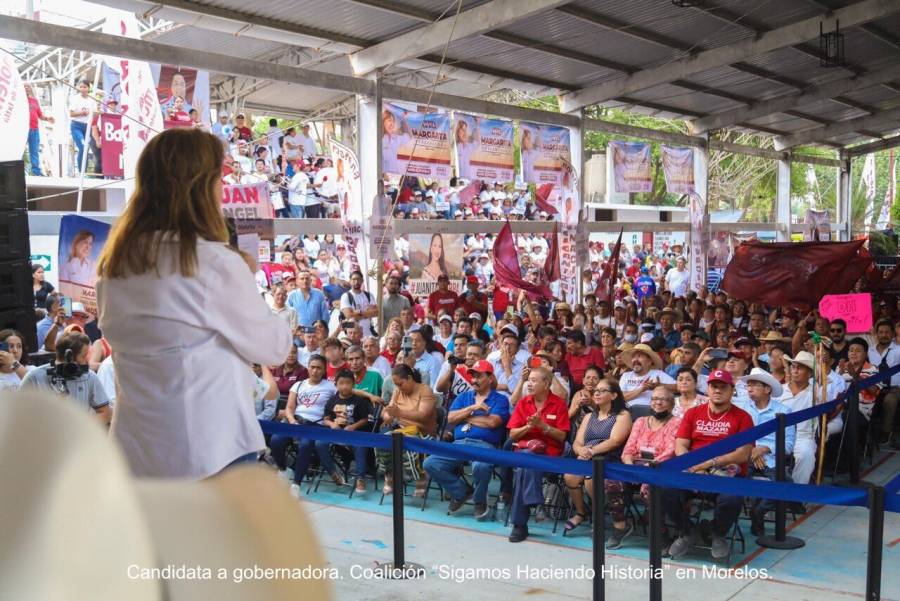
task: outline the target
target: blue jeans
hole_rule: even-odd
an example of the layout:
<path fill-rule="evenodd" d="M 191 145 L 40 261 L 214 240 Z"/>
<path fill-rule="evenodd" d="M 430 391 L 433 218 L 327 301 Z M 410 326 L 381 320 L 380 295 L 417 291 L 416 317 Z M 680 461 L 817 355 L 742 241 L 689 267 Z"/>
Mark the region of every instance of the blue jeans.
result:
<path fill-rule="evenodd" d="M 298 448 L 297 455 L 293 467 L 294 473 L 293 482 L 299 484 L 306 475 L 311 461 L 311 457 L 315 447 L 315 441 L 311 440 L 297 440 Z M 286 452 L 290 443 L 293 438 L 289 436 L 277 435 L 273 435 L 269 443 L 272 454 L 277 466 L 283 470 L 287 467 L 287 461 Z"/>
<path fill-rule="evenodd" d="M 544 472 L 536 469 L 515 468 L 512 502 L 510 509 L 510 521 L 514 527 L 526 525 L 529 519 L 531 506 L 542 504 L 544 500 L 543 495 L 543 484 Z"/>
<path fill-rule="evenodd" d="M 671 522 L 677 525 L 682 535 L 690 534 L 693 526 L 686 513 L 685 506 L 690 498 L 697 494 L 690 491 L 675 489 L 662 489 L 661 496 L 665 517 Z M 716 494 L 714 502 L 714 517 L 713 526 L 716 535 L 726 537 L 738 518 L 743 507 L 743 498 L 739 496 L 723 494 Z"/>
<path fill-rule="evenodd" d="M 304 218 L 305 215 L 304 206 L 292 204 L 288 204 L 286 207 L 289 211 L 289 218 Z"/>
<path fill-rule="evenodd" d="M 424 461 L 424 468 L 426 473 L 456 500 L 462 500 L 466 495 L 468 486 L 459 474 L 461 466 L 468 462 L 461 459 L 454 459 L 431 455 Z M 487 504 L 488 487 L 492 477 L 492 464 L 473 460 L 472 465 L 474 488 L 473 503 L 478 504 Z M 453 444 L 473 446 L 492 449 L 496 447 L 483 440 L 465 438 L 454 442 Z"/>
<path fill-rule="evenodd" d="M 315 444 L 315 450 L 319 458 L 321 467 L 328 473 L 334 473 L 338 470 L 331 455 L 330 450 L 332 443 L 324 441 L 317 441 Z M 347 447 L 353 450 L 355 462 L 355 472 L 350 476 L 360 479 L 365 479 L 367 471 L 368 457 L 366 447 Z"/>
<path fill-rule="evenodd" d="M 28 147 L 30 163 L 30 169 L 31 175 L 38 176 L 42 175 L 39 156 L 40 138 L 39 129 L 29 129 L 28 136 Z"/>
<path fill-rule="evenodd" d="M 75 173 L 80 173 L 82 166 L 84 154 L 84 144 L 87 128 L 87 124 L 75 121 L 70 121 L 70 132 L 77 151 L 77 156 L 76 160 Z"/>

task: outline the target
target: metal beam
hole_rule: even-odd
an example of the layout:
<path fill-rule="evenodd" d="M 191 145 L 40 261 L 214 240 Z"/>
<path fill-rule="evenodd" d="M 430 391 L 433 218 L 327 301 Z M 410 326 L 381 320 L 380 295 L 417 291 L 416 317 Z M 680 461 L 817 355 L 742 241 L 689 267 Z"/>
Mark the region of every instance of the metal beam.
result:
<path fill-rule="evenodd" d="M 845 157 L 851 158 L 868 154 L 900 146 L 900 135 L 869 143 L 847 148 L 845 151 Z"/>
<path fill-rule="evenodd" d="M 684 146 L 699 147 L 706 143 L 703 138 L 672 132 L 664 132 L 641 127 L 607 121 L 599 119 L 587 118 L 583 121 L 585 130 L 603 132 L 626 136 L 652 140 L 665 143 Z"/>
<path fill-rule="evenodd" d="M 778 97 L 753 103 L 749 106 L 714 114 L 706 118 L 690 123 L 691 131 L 697 134 L 707 131 L 727 127 L 743 121 L 750 121 L 768 115 L 793 109 L 822 100 L 836 97 L 850 92 L 867 88 L 900 77 L 900 65 L 893 66 L 857 77 L 845 78 L 808 88 L 802 92 Z"/>
<path fill-rule="evenodd" d="M 750 58 L 759 55 L 816 38 L 819 34 L 821 24 L 826 30 L 834 27 L 835 21 L 839 20 L 844 28 L 868 22 L 900 11 L 900 4 L 895 0 L 865 0 L 837 10 L 827 16 L 818 16 L 763 33 L 753 39 L 746 40 L 727 46 L 710 49 L 684 59 L 641 71 L 627 77 L 615 79 L 561 96 L 561 110 L 569 111 L 608 100 L 616 96 L 637 91 Z"/>
<path fill-rule="evenodd" d="M 838 122 L 828 126 L 815 128 L 791 135 L 775 137 L 774 144 L 776 149 L 780 150 L 800 145 L 818 142 L 842 135 L 882 124 L 887 121 L 895 121 L 900 119 L 900 107 L 881 111 L 864 117 Z"/>
<path fill-rule="evenodd" d="M 355 74 L 360 75 L 369 73 L 380 67 L 386 67 L 393 64 L 439 50 L 449 42 L 494 30 L 521 19 L 563 4 L 569 0 L 493 0 L 460 13 L 458 17 L 450 16 L 438 22 L 408 32 L 351 54 L 349 58 Z"/>

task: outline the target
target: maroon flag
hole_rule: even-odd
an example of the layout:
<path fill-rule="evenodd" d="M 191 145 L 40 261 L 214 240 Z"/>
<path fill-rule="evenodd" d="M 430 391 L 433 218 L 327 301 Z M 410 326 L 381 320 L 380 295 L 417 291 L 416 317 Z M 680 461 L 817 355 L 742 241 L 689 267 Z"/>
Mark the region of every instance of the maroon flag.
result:
<path fill-rule="evenodd" d="M 558 235 L 558 227 L 555 221 L 552 232 L 547 257 L 544 266 L 545 277 L 548 282 L 554 282 L 561 279 L 561 274 Z"/>
<path fill-rule="evenodd" d="M 597 286 L 598 294 L 598 300 L 606 300 L 611 303 L 614 301 L 615 286 L 617 278 L 623 229 L 621 229 L 619 236 L 608 261 L 605 265 Z M 602 291 L 606 288 L 606 292 Z"/>
<path fill-rule="evenodd" d="M 509 222 L 507 221 L 499 233 L 494 243 L 493 250 L 493 257 L 494 275 L 497 283 L 512 288 L 524 290 L 532 300 L 541 297 L 552 299 L 553 295 L 546 281 L 537 284 L 524 280 L 521 276 L 521 270 L 518 257 Z"/>
<path fill-rule="evenodd" d="M 733 257 L 726 269 L 721 288 L 734 298 L 748 302 L 756 302 L 772 306 L 790 307 L 805 310 L 818 306 L 818 302 L 825 294 L 840 294 L 850 292 L 853 285 L 865 272 L 871 261 L 871 257 L 861 256 L 860 251 L 865 239 L 848 242 L 764 243 L 756 241 L 743 243 L 735 249 Z"/>
<path fill-rule="evenodd" d="M 472 182 L 462 189 L 459 193 L 460 204 L 463 206 L 468 206 L 472 204 L 473 199 L 479 195 L 482 183 L 481 180 L 473 180 Z"/>
<path fill-rule="evenodd" d="M 536 188 L 535 193 L 535 200 L 539 209 L 548 213 L 549 214 L 555 214 L 559 211 L 548 200 L 553 190 L 554 184 L 552 183 L 546 183 Z"/>

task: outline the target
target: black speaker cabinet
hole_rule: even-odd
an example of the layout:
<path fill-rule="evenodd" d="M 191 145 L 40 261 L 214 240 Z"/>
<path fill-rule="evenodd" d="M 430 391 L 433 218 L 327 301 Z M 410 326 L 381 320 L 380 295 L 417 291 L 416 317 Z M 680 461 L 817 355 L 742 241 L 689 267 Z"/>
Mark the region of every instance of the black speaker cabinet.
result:
<path fill-rule="evenodd" d="M 18 161 L 12 161 L 0 162 L 0 210 L 21 209 L 26 209 L 26 195 L 24 162 L 20 160 Z"/>
<path fill-rule="evenodd" d="M 0 210 L 0 261 L 30 260 L 30 248 L 28 218 L 27 211 L 23 209 Z"/>

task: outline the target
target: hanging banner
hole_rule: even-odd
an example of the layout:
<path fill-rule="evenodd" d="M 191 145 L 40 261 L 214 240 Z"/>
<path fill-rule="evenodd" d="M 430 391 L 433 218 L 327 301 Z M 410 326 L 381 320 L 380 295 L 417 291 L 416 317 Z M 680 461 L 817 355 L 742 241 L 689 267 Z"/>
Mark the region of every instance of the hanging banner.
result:
<path fill-rule="evenodd" d="M 514 149 L 513 145 L 514 125 L 512 121 L 485 118 L 458 112 L 454 116 L 454 138 L 457 155 L 458 176 L 471 180 L 477 179 L 490 181 L 511 182 L 514 178 Z"/>
<path fill-rule="evenodd" d="M 705 202 L 696 194 L 691 193 L 689 200 L 689 213 L 691 225 L 689 242 L 690 248 L 690 264 L 689 268 L 690 274 L 690 290 L 698 292 L 707 285 L 709 233 L 709 216 L 706 210 Z"/>
<path fill-rule="evenodd" d="M 871 153 L 866 155 L 859 186 L 861 187 L 865 186 L 865 200 L 866 198 L 864 217 L 864 224 L 867 232 L 874 218 L 874 202 L 876 195 L 876 172 L 875 155 Z"/>
<path fill-rule="evenodd" d="M 580 281 L 580 277 L 578 273 L 578 269 L 576 249 L 576 239 L 577 233 L 576 228 L 568 225 L 563 225 L 559 237 L 560 265 L 560 279 L 559 286 L 561 299 L 573 305 L 576 303 L 576 287 Z"/>
<path fill-rule="evenodd" d="M 394 244 L 395 235 L 393 221 L 390 214 L 391 198 L 382 194 L 377 194 L 373 200 L 372 213 L 370 220 L 365 223 L 368 227 L 369 255 L 374 260 L 391 260 L 395 259 Z"/>
<path fill-rule="evenodd" d="M 562 185 L 563 173 L 563 159 L 571 161 L 570 146 L 570 133 L 568 128 L 538 124 L 523 121 L 519 123 L 520 135 L 520 152 L 522 177 L 525 182 L 539 184 L 552 183 L 557 190 Z"/>
<path fill-rule="evenodd" d="M 368 263 L 363 238 L 363 217 L 361 187 L 361 172 L 357 156 L 353 150 L 329 137 L 329 147 L 336 174 L 336 183 L 342 228 L 342 236 L 347 246 L 348 254 L 352 270 L 360 269 L 364 273 L 368 271 Z"/>
<path fill-rule="evenodd" d="M 0 161 L 21 160 L 27 143 L 29 127 L 29 104 L 15 59 L 11 54 L 3 53 L 0 57 L 0 138 L 4 142 L 0 147 Z"/>
<path fill-rule="evenodd" d="M 831 241 L 830 217 L 827 210 L 820 210 L 808 209 L 806 212 L 803 225 L 803 241 Z"/>
<path fill-rule="evenodd" d="M 382 118 L 384 130 L 382 143 L 384 171 L 391 174 L 434 179 L 449 179 L 451 174 L 451 150 L 450 146 L 451 124 L 450 114 L 444 112 L 422 113 L 408 110 L 391 103 L 384 103 Z"/>
<path fill-rule="evenodd" d="M 651 150 L 649 144 L 632 142 L 610 141 L 609 150 L 612 154 L 615 183 L 615 189 L 616 193 L 647 192 L 652 191 L 651 166 Z"/>
<path fill-rule="evenodd" d="M 102 113 L 99 117 L 99 124 L 101 139 L 101 154 L 102 172 L 105 177 L 123 177 L 124 173 L 123 164 L 122 121 L 122 115 L 115 113 Z"/>
<path fill-rule="evenodd" d="M 409 234 L 409 272 L 410 292 L 414 297 L 427 296 L 437 289 L 437 280 L 440 275 L 447 275 L 450 280 L 450 289 L 456 292 L 462 291 L 464 234 L 449 234 L 436 233 L 432 234 Z"/>
<path fill-rule="evenodd" d="M 896 194 L 896 165 L 895 161 L 894 150 L 892 148 L 889 154 L 889 163 L 888 167 L 889 179 L 876 228 L 882 230 L 890 229 L 893 224 L 891 214 L 894 198 Z"/>
<path fill-rule="evenodd" d="M 161 113 L 166 129 L 174 127 L 194 126 L 198 123 L 206 129 L 210 128 L 209 73 L 190 68 L 164 64 L 152 64 L 151 68 L 156 86 L 156 91 Z"/>
<path fill-rule="evenodd" d="M 693 149 L 689 147 L 671 147 L 661 144 L 661 160 L 663 168 L 667 191 L 674 194 L 690 194 L 695 193 Z"/>
<path fill-rule="evenodd" d="M 223 186 L 222 209 L 225 216 L 238 220 L 257 219 L 274 219 L 274 211 L 269 198 L 268 183 L 263 181 L 250 184 L 227 185 Z"/>
<path fill-rule="evenodd" d="M 59 284 L 58 289 L 61 294 L 83 304 L 86 311 L 96 318 L 98 314 L 96 291 L 97 274 L 96 263 L 109 234 L 110 224 L 76 215 L 64 215 L 60 223 L 58 254 L 59 272 Z"/>
<path fill-rule="evenodd" d="M 560 210 L 557 214 L 557 219 L 563 223 L 573 228 L 579 224 L 581 209 L 580 188 L 578 180 L 578 175 L 574 165 L 566 158 L 562 158 L 562 183 L 559 189 L 560 193 L 557 205 Z M 551 192 L 551 200 L 555 194 Z"/>

